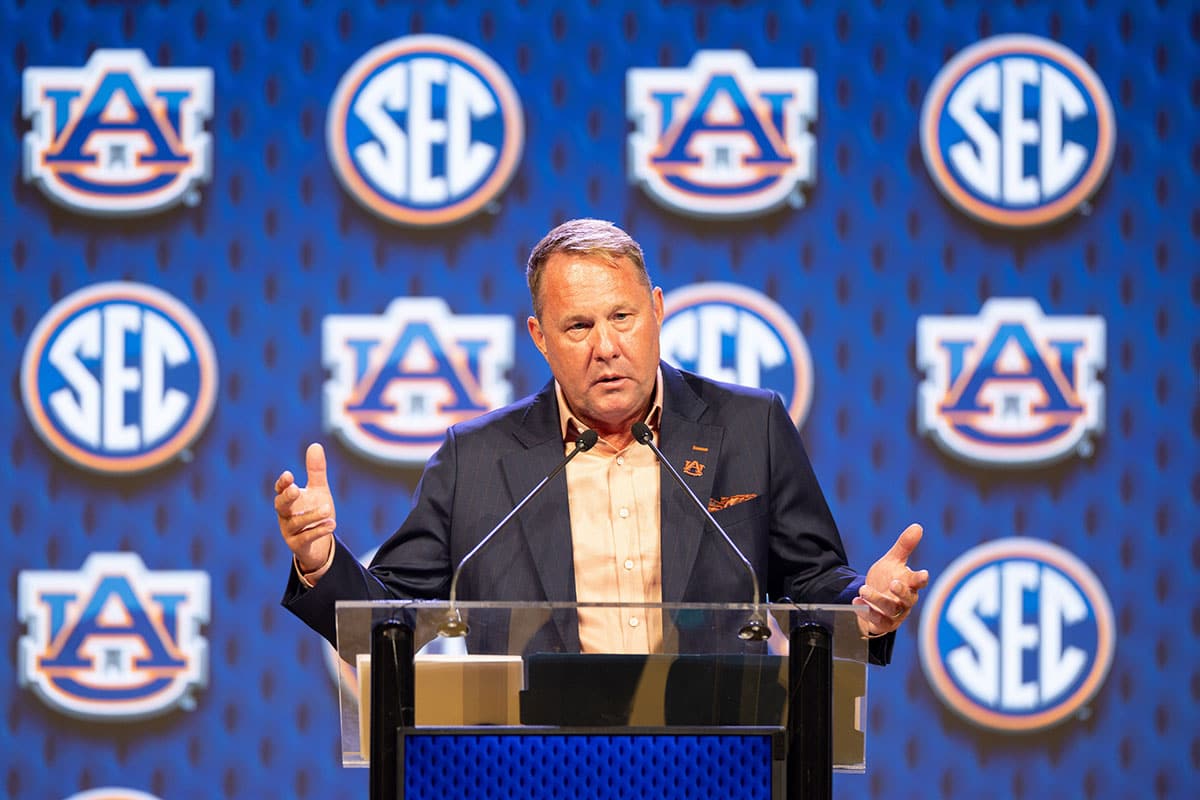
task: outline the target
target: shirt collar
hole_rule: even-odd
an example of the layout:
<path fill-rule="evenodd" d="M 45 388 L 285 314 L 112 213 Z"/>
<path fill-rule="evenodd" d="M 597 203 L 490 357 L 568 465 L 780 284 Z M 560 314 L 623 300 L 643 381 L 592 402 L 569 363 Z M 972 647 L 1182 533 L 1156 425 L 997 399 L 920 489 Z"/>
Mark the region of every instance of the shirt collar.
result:
<path fill-rule="evenodd" d="M 572 412 L 566 400 L 559 382 L 555 379 L 554 383 L 560 423 L 560 429 L 564 442 L 574 442 L 580 433 L 588 428 Z M 661 366 L 657 369 L 653 401 L 647 415 L 643 421 L 657 434 L 662 411 L 663 395 L 663 378 Z"/>

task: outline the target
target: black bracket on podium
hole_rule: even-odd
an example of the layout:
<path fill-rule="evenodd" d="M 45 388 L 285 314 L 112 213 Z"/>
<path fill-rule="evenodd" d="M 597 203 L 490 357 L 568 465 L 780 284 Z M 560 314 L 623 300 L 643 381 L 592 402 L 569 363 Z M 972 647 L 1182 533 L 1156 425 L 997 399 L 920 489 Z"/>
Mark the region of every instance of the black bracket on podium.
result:
<path fill-rule="evenodd" d="M 371 637 L 371 650 L 369 800 L 394 800 L 401 795 L 401 766 L 397 730 L 401 727 L 412 727 L 415 723 L 415 694 L 413 632 L 411 627 L 394 620 L 387 620 L 374 625 Z"/>
<path fill-rule="evenodd" d="M 789 665 L 789 697 L 787 727 L 787 800 L 826 800 L 832 798 L 833 753 L 832 748 L 832 700 L 833 678 L 832 638 L 830 632 L 819 624 L 808 622 L 793 628 L 790 638 Z"/>

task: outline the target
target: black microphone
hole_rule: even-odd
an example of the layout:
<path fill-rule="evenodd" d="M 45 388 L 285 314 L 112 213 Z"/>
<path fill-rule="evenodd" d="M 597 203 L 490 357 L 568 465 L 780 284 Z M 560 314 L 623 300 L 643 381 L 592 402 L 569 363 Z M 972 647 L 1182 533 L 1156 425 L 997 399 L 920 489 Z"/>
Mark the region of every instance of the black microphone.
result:
<path fill-rule="evenodd" d="M 757 576 L 748 559 L 691 489 L 654 443 L 651 429 L 643 422 L 637 422 L 632 427 L 631 432 L 636 441 L 651 448 L 660 462 L 701 511 L 742 563 L 750 576 L 752 584 L 752 611 L 750 620 L 739 629 L 738 635 L 740 639 L 747 641 L 766 641 L 771 634 L 759 600 L 760 590 Z"/>
<path fill-rule="evenodd" d="M 469 632 L 469 627 L 463 619 L 456 605 L 458 580 L 466 564 L 540 492 L 577 455 L 592 448 L 598 440 L 598 435 L 592 428 L 582 432 L 576 439 L 574 449 L 541 481 L 488 533 L 461 560 L 454 571 L 450 587 L 448 617 L 437 629 L 438 635 L 444 637 L 461 637 Z"/>

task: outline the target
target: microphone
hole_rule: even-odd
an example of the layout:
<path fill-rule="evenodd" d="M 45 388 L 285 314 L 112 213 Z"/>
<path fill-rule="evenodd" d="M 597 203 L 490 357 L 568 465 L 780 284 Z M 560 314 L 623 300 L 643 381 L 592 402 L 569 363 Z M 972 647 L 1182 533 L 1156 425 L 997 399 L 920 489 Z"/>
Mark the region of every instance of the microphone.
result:
<path fill-rule="evenodd" d="M 458 580 L 466 564 L 540 492 L 578 454 L 591 449 L 599 439 L 598 434 L 592 428 L 582 432 L 575 441 L 575 446 L 558 465 L 529 492 L 516 506 L 461 559 L 454 571 L 450 587 L 448 617 L 436 630 L 440 637 L 461 637 L 469 633 L 469 628 L 456 605 Z"/>
<path fill-rule="evenodd" d="M 759 600 L 760 590 L 757 576 L 748 559 L 713 516 L 705 504 L 701 502 L 679 474 L 663 455 L 660 449 L 654 444 L 652 431 L 645 423 L 639 421 L 633 425 L 631 431 L 636 441 L 651 448 L 661 463 L 700 510 L 744 566 L 750 576 L 752 585 L 752 611 L 750 619 L 738 630 L 738 636 L 741 640 L 758 642 L 767 640 L 771 634 Z"/>

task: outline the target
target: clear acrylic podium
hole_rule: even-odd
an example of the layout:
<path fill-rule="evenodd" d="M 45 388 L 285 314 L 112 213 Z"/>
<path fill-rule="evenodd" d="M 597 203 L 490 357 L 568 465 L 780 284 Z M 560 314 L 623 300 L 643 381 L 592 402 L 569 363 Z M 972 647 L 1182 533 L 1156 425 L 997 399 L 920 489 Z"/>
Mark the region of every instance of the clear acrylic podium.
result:
<path fill-rule="evenodd" d="M 418 800 L 431 797 L 539 800 L 580 797 L 797 800 L 832 796 L 832 771 L 864 772 L 868 643 L 859 632 L 854 605 L 659 604 L 651 605 L 473 602 L 412 601 L 408 602 L 339 602 L 336 609 L 343 765 L 370 767 L 371 800 Z M 651 654 L 579 653 L 578 623 L 581 614 L 613 624 L 647 625 L 661 645 Z M 769 620 L 768 640 L 748 643 L 738 636 L 753 614 Z M 452 619 L 466 623 L 463 637 L 438 636 Z"/>

